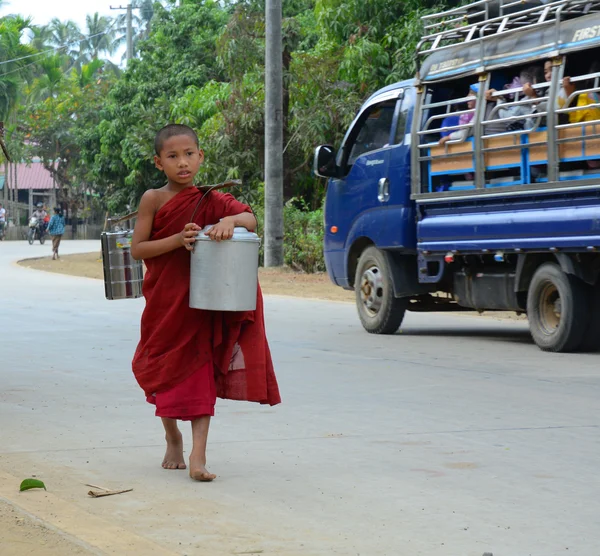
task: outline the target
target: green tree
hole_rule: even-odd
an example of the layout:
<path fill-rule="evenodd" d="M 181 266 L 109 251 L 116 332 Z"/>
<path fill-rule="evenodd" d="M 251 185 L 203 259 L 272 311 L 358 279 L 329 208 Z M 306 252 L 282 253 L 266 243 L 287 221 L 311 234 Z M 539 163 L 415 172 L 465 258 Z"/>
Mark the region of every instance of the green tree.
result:
<path fill-rule="evenodd" d="M 97 12 L 92 15 L 86 16 L 86 35 L 81 42 L 81 54 L 88 59 L 96 59 L 101 58 L 103 54 L 113 55 L 117 47 L 115 43 L 116 29 L 116 21 L 108 16 L 100 16 Z"/>
<path fill-rule="evenodd" d="M 58 53 L 65 56 L 65 60 L 68 60 L 71 66 L 76 63 L 80 55 L 80 44 L 83 37 L 80 28 L 75 22 L 70 20 L 62 21 L 57 18 L 53 18 L 47 28 L 50 33 L 50 37 L 48 44 L 53 47 L 59 49 Z"/>
<path fill-rule="evenodd" d="M 79 69 L 73 69 L 68 77 L 64 75 L 56 92 L 35 103 L 31 102 L 20 109 L 20 135 L 28 138 L 27 157 L 39 157 L 47 170 L 53 175 L 58 186 L 59 201 L 68 205 L 72 216 L 76 216 L 82 206 L 84 193 L 94 185 L 87 166 L 83 161 L 81 155 L 82 149 L 88 145 L 90 132 L 99 124 L 101 108 L 114 78 L 113 74 L 102 74 L 103 61 L 95 60 Z"/>
<path fill-rule="evenodd" d="M 21 95 L 24 81 L 31 76 L 30 56 L 36 52 L 30 45 L 23 44 L 25 32 L 31 24 L 30 20 L 15 16 L 9 16 L 0 19 L 0 74 L 0 119 L 6 121 L 16 106 Z"/>
<path fill-rule="evenodd" d="M 50 49 L 52 46 L 52 31 L 48 25 L 44 25 L 38 26 L 34 25 L 29 28 L 30 39 L 29 43 L 31 47 L 37 51 L 44 51 Z"/>
<path fill-rule="evenodd" d="M 150 37 L 140 45 L 140 59 L 134 59 L 113 88 L 101 113 L 102 120 L 90 136 L 90 140 L 82 150 L 83 161 L 92 169 L 96 185 L 103 189 L 112 207 L 135 204 L 145 189 L 161 185 L 164 178 L 154 167 L 152 161 L 153 136 L 157 129 L 171 121 L 173 104 L 185 97 L 187 91 L 200 89 L 210 81 L 222 81 L 223 73 L 217 63 L 215 45 L 218 34 L 227 22 L 228 14 L 218 1 L 196 0 L 178 8 L 166 9 L 157 4 Z"/>
<path fill-rule="evenodd" d="M 47 56 L 41 59 L 37 63 L 37 75 L 32 84 L 28 89 L 30 100 L 36 102 L 47 98 L 56 96 L 61 91 L 61 84 L 64 78 L 65 56 L 58 54 L 51 56 Z"/>

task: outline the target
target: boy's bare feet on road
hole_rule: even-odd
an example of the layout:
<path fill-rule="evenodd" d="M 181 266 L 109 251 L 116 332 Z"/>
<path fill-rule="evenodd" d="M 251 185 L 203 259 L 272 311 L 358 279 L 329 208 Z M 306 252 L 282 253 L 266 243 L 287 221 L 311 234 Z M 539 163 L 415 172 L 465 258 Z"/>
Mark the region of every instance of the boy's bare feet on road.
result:
<path fill-rule="evenodd" d="M 209 472 L 208 471 L 205 466 L 206 464 L 206 459 L 205 455 L 201 454 L 202 455 L 196 454 L 193 449 L 190 458 L 190 477 L 195 480 L 203 482 L 209 482 L 215 479 L 216 475 Z"/>
<path fill-rule="evenodd" d="M 161 466 L 165 469 L 186 469 L 186 466 L 183 453 L 183 442 L 181 432 L 177 435 L 166 435 L 167 448 L 164 459 Z"/>

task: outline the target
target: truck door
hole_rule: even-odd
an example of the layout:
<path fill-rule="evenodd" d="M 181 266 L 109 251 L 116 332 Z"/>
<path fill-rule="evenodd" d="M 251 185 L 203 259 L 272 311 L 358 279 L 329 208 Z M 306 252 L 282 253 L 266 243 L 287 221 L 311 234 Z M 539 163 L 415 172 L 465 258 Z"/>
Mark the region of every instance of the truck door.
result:
<path fill-rule="evenodd" d="M 393 98 L 369 104 L 359 115 L 348 132 L 339 153 L 337 162 L 345 177 L 330 180 L 326 203 L 326 224 L 325 249 L 336 268 L 331 269 L 335 275 L 335 282 L 343 285 L 344 280 L 339 280 L 345 273 L 343 262 L 345 246 L 365 232 L 364 213 L 385 204 L 385 184 L 379 184 L 382 180 L 387 178 L 388 172 L 392 125 L 398 100 L 396 92 Z M 380 192 L 382 201 L 377 200 Z"/>
<path fill-rule="evenodd" d="M 378 246 L 388 248 L 396 248 L 408 250 L 416 250 L 416 237 L 415 208 L 410 198 L 411 190 L 411 129 L 416 97 L 416 90 L 412 87 L 407 87 L 396 109 L 396 115 L 392 132 L 394 138 L 389 152 L 388 179 L 387 187 L 389 198 L 381 204 L 382 234 L 375 239 Z"/>

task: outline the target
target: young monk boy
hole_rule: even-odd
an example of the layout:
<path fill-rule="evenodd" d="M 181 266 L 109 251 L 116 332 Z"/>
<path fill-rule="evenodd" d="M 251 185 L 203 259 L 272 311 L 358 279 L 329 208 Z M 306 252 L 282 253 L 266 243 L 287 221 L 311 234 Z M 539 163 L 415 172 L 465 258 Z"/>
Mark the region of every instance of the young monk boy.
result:
<path fill-rule="evenodd" d="M 191 421 L 193 444 L 189 459 L 189 473 L 194 480 L 211 481 L 216 477 L 206 469 L 206 447 L 210 421 L 217 397 L 276 405 L 280 399 L 264 327 L 262 294 L 258 289 L 256 311 L 236 313 L 208 312 L 189 308 L 190 255 L 197 233 L 207 225 L 214 225 L 207 234 L 213 241 L 225 241 L 232 238 L 235 226 L 255 230 L 256 221 L 249 207 L 237 201 L 230 195 L 211 191 L 193 214 L 203 194 L 192 183 L 205 157 L 195 132 L 187 126 L 171 124 L 160 130 L 155 139 L 155 165 L 166 174 L 167 184 L 159 189 L 145 191 L 141 200 L 131 248 L 133 258 L 144 260 L 147 268 L 143 288 L 146 304 L 141 323 L 141 339 L 133 360 L 133 371 L 149 402 L 156 406 L 156 415 L 162 418 L 166 436 L 167 450 L 161 466 L 166 469 L 185 469 L 182 436 L 176 420 Z"/>

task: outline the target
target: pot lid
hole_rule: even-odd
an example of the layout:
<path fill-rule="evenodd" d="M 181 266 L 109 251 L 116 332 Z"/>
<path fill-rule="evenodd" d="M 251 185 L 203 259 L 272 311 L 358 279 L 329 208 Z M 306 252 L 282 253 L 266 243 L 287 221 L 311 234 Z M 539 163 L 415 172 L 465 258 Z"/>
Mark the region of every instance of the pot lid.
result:
<path fill-rule="evenodd" d="M 228 241 L 245 242 L 260 242 L 260 238 L 256 233 L 248 231 L 245 227 L 235 227 L 233 237 Z M 214 225 L 208 225 L 200 231 L 196 237 L 197 241 L 211 241 L 209 237 L 205 235 Z"/>

